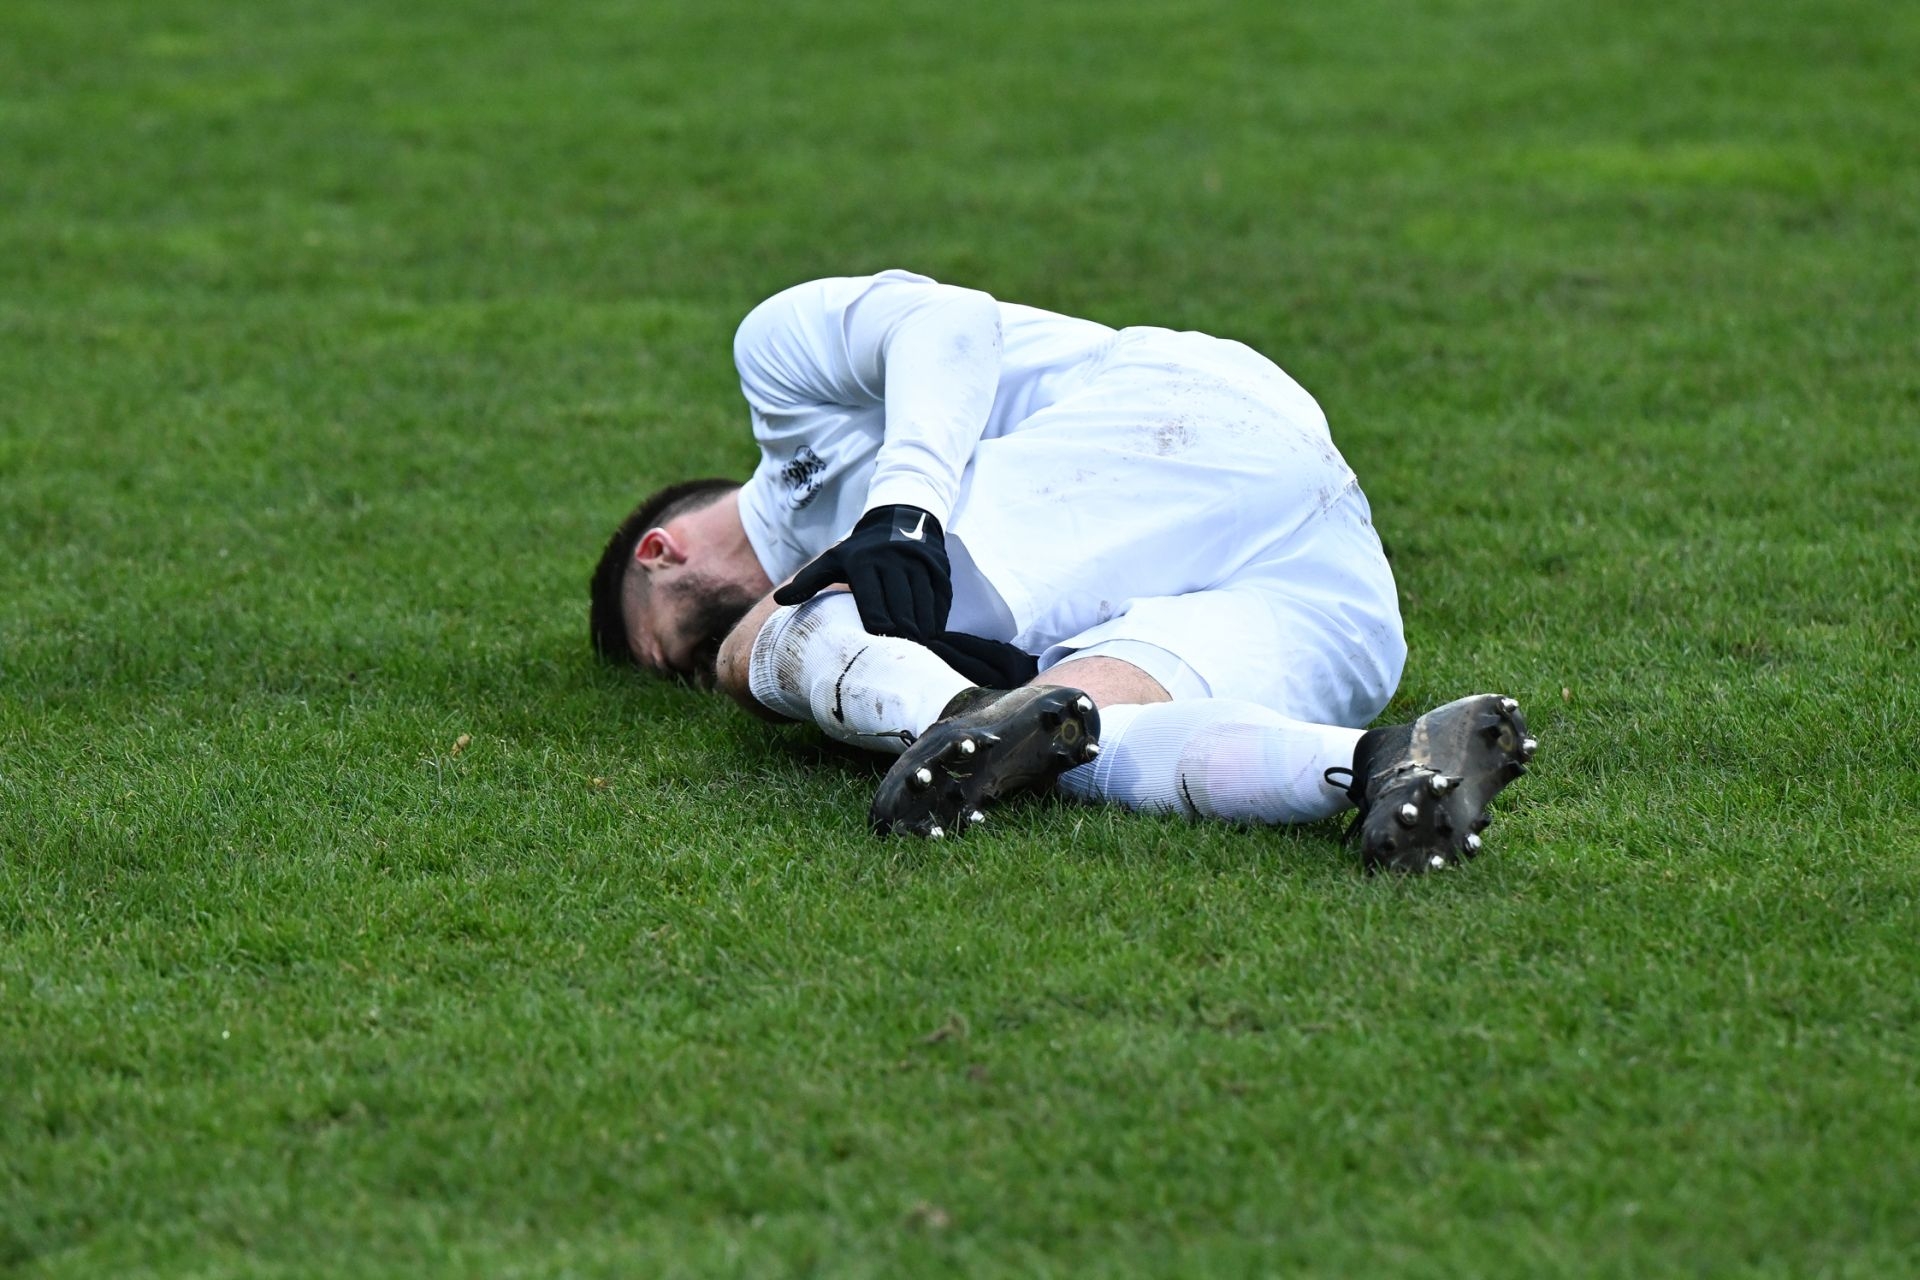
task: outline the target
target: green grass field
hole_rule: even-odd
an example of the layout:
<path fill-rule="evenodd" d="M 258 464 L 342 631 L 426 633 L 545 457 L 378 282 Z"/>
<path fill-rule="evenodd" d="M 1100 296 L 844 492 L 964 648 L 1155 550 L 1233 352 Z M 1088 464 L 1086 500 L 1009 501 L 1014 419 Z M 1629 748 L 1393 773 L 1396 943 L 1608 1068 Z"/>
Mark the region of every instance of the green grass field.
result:
<path fill-rule="evenodd" d="M 1920 1272 L 1920 302 L 1920 11 L 1903 3 L 1395 0 L 1289 7 L 1192 0 L 427 3 L 20 0 L 0 8 L 0 1117 L 0 1273 L 23 1276 L 1902 1275 Z M 1206 328 L 1265 349 L 1322 400 L 1396 558 L 1413 657 L 1390 718 L 1478 688 L 1519 695 L 1545 746 L 1469 870 L 1415 883 L 1362 876 L 1336 827 L 1250 832 L 1029 802 L 960 844 L 881 844 L 863 830 L 875 769 L 687 690 L 597 668 L 585 647 L 585 578 L 609 527 L 645 489 L 689 473 L 746 472 L 754 456 L 728 357 L 732 327 L 757 299 L 798 279 L 899 266 L 1109 322 Z"/>

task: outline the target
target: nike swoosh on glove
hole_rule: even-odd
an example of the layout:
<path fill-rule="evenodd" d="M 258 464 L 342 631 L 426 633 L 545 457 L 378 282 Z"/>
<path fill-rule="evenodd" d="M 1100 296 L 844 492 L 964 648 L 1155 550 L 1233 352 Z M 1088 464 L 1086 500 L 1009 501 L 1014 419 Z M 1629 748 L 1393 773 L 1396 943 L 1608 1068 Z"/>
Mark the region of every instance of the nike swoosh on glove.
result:
<path fill-rule="evenodd" d="M 777 604 L 794 605 L 812 598 L 827 586 L 844 583 L 851 589 L 864 629 L 871 634 L 901 637 L 920 641 L 943 632 L 952 603 L 951 571 L 940 522 L 925 510 L 905 504 L 875 508 L 863 516 L 848 537 L 809 563 L 773 595 Z"/>
<path fill-rule="evenodd" d="M 1038 674 L 1037 658 L 1010 644 L 964 633 L 948 631 L 924 642 L 925 646 L 966 679 L 983 688 L 1008 690 L 1025 685 Z"/>

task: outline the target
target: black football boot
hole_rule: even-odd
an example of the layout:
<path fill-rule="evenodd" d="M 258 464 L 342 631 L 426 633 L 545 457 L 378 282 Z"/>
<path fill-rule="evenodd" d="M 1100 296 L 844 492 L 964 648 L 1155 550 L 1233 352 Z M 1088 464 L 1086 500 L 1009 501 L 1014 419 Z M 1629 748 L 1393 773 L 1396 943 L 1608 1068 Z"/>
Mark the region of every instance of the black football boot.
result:
<path fill-rule="evenodd" d="M 961 833 L 985 821 L 985 807 L 996 800 L 1046 786 L 1062 772 L 1098 757 L 1099 716 L 1091 697 L 1073 688 L 1031 685 L 1008 691 L 973 688 L 958 694 L 943 711 L 942 717 L 908 747 L 883 778 L 870 809 L 870 824 L 877 835 L 906 834 L 936 839 Z"/>
<path fill-rule="evenodd" d="M 1452 866 L 1479 853 L 1492 799 L 1503 787 L 1523 774 L 1537 747 L 1514 698 L 1482 693 L 1435 708 L 1411 723 L 1370 730 L 1359 741 L 1351 769 L 1327 769 L 1327 783 L 1338 786 L 1335 774 L 1347 774 L 1347 794 L 1358 810 L 1350 835 L 1358 833 L 1363 866 L 1418 874 Z"/>

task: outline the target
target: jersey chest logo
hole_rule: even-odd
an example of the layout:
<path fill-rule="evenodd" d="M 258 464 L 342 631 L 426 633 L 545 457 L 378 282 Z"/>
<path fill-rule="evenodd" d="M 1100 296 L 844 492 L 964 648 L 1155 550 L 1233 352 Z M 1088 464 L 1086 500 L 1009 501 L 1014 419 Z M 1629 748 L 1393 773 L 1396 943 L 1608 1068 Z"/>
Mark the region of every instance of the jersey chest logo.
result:
<path fill-rule="evenodd" d="M 803 509 L 811 503 L 823 487 L 827 463 L 809 447 L 802 445 L 797 450 L 792 460 L 780 469 L 779 476 L 788 489 L 787 499 L 791 507 L 796 510 Z"/>

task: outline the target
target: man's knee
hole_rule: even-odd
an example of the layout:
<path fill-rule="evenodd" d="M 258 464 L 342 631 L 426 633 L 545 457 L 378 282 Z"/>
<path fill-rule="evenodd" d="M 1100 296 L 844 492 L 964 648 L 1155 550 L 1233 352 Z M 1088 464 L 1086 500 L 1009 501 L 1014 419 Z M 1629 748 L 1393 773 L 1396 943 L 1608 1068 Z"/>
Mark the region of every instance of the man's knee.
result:
<path fill-rule="evenodd" d="M 1169 701 L 1172 695 L 1153 676 L 1133 664 L 1112 657 L 1092 655 L 1067 658 L 1038 676 L 1031 682 L 1038 685 L 1059 685 L 1077 688 L 1091 696 L 1098 705 L 1149 704 Z"/>

